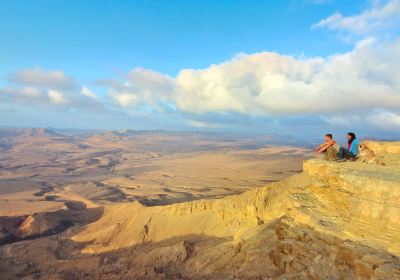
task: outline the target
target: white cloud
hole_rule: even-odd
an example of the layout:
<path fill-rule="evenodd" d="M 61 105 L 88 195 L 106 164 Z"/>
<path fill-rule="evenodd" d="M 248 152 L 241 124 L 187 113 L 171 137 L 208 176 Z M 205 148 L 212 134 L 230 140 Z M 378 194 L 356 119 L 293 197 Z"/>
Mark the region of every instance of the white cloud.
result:
<path fill-rule="evenodd" d="M 386 130 L 392 131 L 400 129 L 400 114 L 398 114 L 391 112 L 386 111 L 382 111 L 382 112 L 375 113 L 368 117 L 368 121 L 376 126 Z"/>
<path fill-rule="evenodd" d="M 355 33 L 367 33 L 377 28 L 382 28 L 394 22 L 397 23 L 399 22 L 400 12 L 400 0 L 389 0 L 383 5 L 379 5 L 380 1 L 375 1 L 375 5 L 360 14 L 352 16 L 343 16 L 341 13 L 337 12 L 315 24 L 312 28 L 326 27 L 330 29 L 335 30 L 347 31 Z"/>
<path fill-rule="evenodd" d="M 126 75 L 126 80 L 121 82 L 115 81 L 102 82 L 109 87 L 109 95 L 116 103 L 122 107 L 143 106 L 156 111 L 161 111 L 166 110 L 173 98 L 173 96 L 176 92 L 174 80 L 168 76 L 151 70 L 140 68 L 135 68 Z"/>
<path fill-rule="evenodd" d="M 400 64 L 400 40 L 389 44 L 379 44 L 369 39 L 355 47 L 353 51 L 325 58 L 309 58 L 301 59 L 269 52 L 265 52 L 248 55 L 242 54 L 229 61 L 200 70 L 184 69 L 174 78 L 152 72 L 150 77 L 157 77 L 150 80 L 143 70 L 130 72 L 128 81 L 115 82 L 109 94 L 123 107 L 146 105 L 150 107 L 170 103 L 183 112 L 196 113 L 215 113 L 234 112 L 244 114 L 270 116 L 313 114 L 339 114 L 347 112 L 372 110 L 378 108 L 391 110 L 400 107 L 400 72 L 396 70 Z"/>
<path fill-rule="evenodd" d="M 197 128 L 221 128 L 225 126 L 223 125 L 218 123 L 212 122 L 207 122 L 194 120 L 190 120 L 192 121 L 189 121 L 189 126 Z"/>
<path fill-rule="evenodd" d="M 91 91 L 90 90 L 88 87 L 84 86 L 81 89 L 81 93 L 85 96 L 89 97 L 96 100 L 97 98 L 96 94 Z"/>
<path fill-rule="evenodd" d="M 49 90 L 48 92 L 48 96 L 51 102 L 55 104 L 63 104 L 67 103 L 67 102 L 63 94 L 60 92 L 53 90 Z"/>
<path fill-rule="evenodd" d="M 114 98 L 117 103 L 118 104 L 122 107 L 135 106 L 139 103 L 139 98 L 137 95 L 128 93 L 127 92 L 125 93 L 121 92 L 117 93 L 110 92 L 110 96 Z"/>
<path fill-rule="evenodd" d="M 7 77 L 8 83 L 6 87 L 0 88 L 0 101 L 11 103 L 19 103 L 51 108 L 79 108 L 89 110 L 104 110 L 104 106 L 97 98 L 97 96 L 86 87 L 82 87 L 72 78 L 64 74 L 64 72 L 58 70 L 46 71 L 40 68 L 26 69 L 13 73 Z"/>
<path fill-rule="evenodd" d="M 8 80 L 12 83 L 17 84 L 22 84 L 27 86 L 36 87 L 44 87 L 61 89 L 66 90 L 72 90 L 76 88 L 76 84 L 73 78 L 67 76 L 61 71 L 57 70 L 49 71 L 45 71 L 40 68 L 34 68 L 32 69 L 25 69 L 12 74 L 8 76 Z"/>
<path fill-rule="evenodd" d="M 40 92 L 37 88 L 28 86 L 21 88 L 21 95 L 25 96 L 29 98 L 38 98 L 40 96 Z"/>

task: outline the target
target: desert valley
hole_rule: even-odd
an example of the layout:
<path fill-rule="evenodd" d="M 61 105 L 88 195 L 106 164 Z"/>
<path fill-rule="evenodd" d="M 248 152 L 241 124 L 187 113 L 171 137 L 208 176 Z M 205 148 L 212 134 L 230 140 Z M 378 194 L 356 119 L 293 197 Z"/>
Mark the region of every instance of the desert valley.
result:
<path fill-rule="evenodd" d="M 400 275 L 399 173 L 400 143 L 366 142 L 386 162 L 385 166 L 367 165 L 358 162 L 332 163 L 318 159 L 309 160 L 310 148 L 285 142 L 278 136 L 240 137 L 225 134 L 155 131 L 109 131 L 101 133 L 87 133 L 63 134 L 47 129 L 4 129 L 1 134 L 0 205 L 0 271 L 5 279 L 398 279 Z"/>
<path fill-rule="evenodd" d="M 224 134 L 154 131 L 110 131 L 98 134 L 85 134 L 63 135 L 48 129 L 5 129 L 0 132 L 1 141 L 0 198 L 2 202 L 0 209 L 0 215 L 15 215 L 61 209 L 65 202 L 70 200 L 98 206 L 122 202 L 132 202 L 137 201 L 147 206 L 168 204 L 205 198 L 216 198 L 231 194 L 235 194 L 279 180 L 301 171 L 301 162 L 310 153 L 308 148 L 299 146 L 295 147 L 276 136 L 249 137 Z"/>

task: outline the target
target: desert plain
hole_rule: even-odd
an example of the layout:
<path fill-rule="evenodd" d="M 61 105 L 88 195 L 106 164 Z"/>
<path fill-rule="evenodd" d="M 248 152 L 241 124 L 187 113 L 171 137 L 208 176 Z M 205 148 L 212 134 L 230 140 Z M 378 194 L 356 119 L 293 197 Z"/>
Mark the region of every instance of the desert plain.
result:
<path fill-rule="evenodd" d="M 92 208 L 124 202 L 138 202 L 146 206 L 163 205 L 206 198 L 221 198 L 228 195 L 238 194 L 250 189 L 263 186 L 267 183 L 277 181 L 302 171 L 302 160 L 309 156 L 309 148 L 292 145 L 289 140 L 275 136 L 239 136 L 232 134 L 189 132 L 145 131 L 112 131 L 100 132 L 60 133 L 44 128 L 29 128 L 25 129 L 5 128 L 0 131 L 0 217 L 14 217 L 68 209 L 67 205 L 77 204 Z"/>

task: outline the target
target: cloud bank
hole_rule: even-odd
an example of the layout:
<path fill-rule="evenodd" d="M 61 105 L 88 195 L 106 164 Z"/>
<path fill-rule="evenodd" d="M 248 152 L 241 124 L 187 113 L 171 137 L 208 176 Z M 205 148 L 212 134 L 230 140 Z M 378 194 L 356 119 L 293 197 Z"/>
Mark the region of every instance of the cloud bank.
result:
<path fill-rule="evenodd" d="M 174 78 L 149 70 L 137 68 L 129 72 L 123 80 L 109 83 L 109 95 L 120 107 L 128 109 L 143 107 L 158 111 L 171 107 L 183 112 L 198 114 L 211 113 L 235 113 L 273 117 L 308 115 L 312 114 L 329 115 L 354 113 L 371 115 L 378 110 L 385 110 L 398 113 L 400 106 L 400 71 L 396 71 L 400 63 L 400 41 L 382 44 L 370 40 L 366 40 L 357 45 L 351 52 L 331 56 L 327 58 L 297 58 L 270 52 L 251 54 L 241 54 L 229 61 L 203 69 L 184 69 Z"/>

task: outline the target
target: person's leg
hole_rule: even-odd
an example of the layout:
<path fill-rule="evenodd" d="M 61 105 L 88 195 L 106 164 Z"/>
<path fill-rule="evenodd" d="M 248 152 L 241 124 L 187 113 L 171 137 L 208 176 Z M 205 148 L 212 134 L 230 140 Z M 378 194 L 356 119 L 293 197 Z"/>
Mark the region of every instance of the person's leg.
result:
<path fill-rule="evenodd" d="M 329 147 L 326 152 L 326 159 L 330 161 L 336 160 L 338 157 L 338 153 L 337 149 L 333 147 Z"/>
<path fill-rule="evenodd" d="M 354 158 L 355 157 L 354 154 L 347 149 L 345 149 L 344 152 L 344 157 L 348 159 Z"/>
<path fill-rule="evenodd" d="M 355 157 L 353 153 L 352 153 L 347 149 L 342 147 L 339 149 L 338 158 L 340 159 L 347 158 L 351 159 L 349 158 L 353 158 Z"/>
<path fill-rule="evenodd" d="M 343 159 L 344 157 L 344 152 L 345 148 L 341 147 L 340 148 L 338 153 L 338 157 L 339 159 Z"/>

